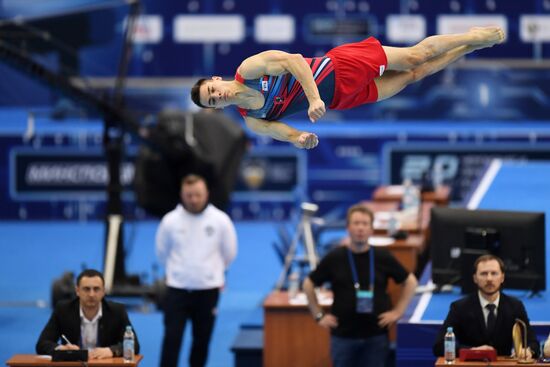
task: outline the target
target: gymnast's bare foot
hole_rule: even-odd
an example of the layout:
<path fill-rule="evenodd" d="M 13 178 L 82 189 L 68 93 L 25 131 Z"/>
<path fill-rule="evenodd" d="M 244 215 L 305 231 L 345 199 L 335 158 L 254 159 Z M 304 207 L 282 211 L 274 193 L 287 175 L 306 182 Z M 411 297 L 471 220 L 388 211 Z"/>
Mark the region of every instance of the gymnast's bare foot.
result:
<path fill-rule="evenodd" d="M 496 44 L 502 43 L 505 39 L 505 34 L 501 27 L 491 26 L 489 27 L 474 27 L 469 30 L 469 34 L 472 36 L 472 40 L 471 45 L 475 46 L 490 47 Z"/>

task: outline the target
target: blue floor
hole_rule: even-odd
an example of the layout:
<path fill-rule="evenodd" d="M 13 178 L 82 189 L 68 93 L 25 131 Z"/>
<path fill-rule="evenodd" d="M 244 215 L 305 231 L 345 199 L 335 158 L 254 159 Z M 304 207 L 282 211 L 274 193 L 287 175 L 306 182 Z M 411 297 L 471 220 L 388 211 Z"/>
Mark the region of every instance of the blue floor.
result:
<path fill-rule="evenodd" d="M 542 211 L 546 213 L 546 270 L 550 260 L 550 162 L 509 162 L 505 161 L 497 172 L 488 189 L 482 197 L 478 206 L 480 209 L 495 210 Z M 414 316 L 407 322 L 401 322 L 398 327 L 397 367 L 429 367 L 434 365 L 435 358 L 432 354 L 432 345 L 440 326 L 448 312 L 450 303 L 461 297 L 460 291 L 457 287 L 453 293 L 425 294 L 415 300 L 408 311 Z M 550 303 L 550 292 L 549 287 L 550 273 L 547 269 L 546 273 L 547 289 L 536 297 L 530 299 L 528 291 L 505 290 L 505 292 L 521 299 L 525 306 L 529 317 L 539 340 L 545 340 L 550 332 L 550 315 L 548 311 Z"/>
<path fill-rule="evenodd" d="M 546 213 L 546 277 L 547 291 L 541 292 L 536 298 L 527 298 L 530 292 L 520 291 L 508 291 L 506 292 L 523 300 L 530 318 L 534 322 L 550 322 L 550 315 L 547 310 L 550 303 L 550 272 L 547 265 L 550 264 L 550 162 L 543 161 L 533 162 L 523 162 L 503 161 L 502 165 L 491 183 L 490 187 L 484 195 L 479 204 L 479 209 L 496 210 L 539 211 Z M 448 305 L 453 301 L 459 298 L 461 294 L 439 294 L 433 297 L 423 316 L 423 320 L 443 320 L 448 312 Z"/>
<path fill-rule="evenodd" d="M 50 315 L 49 294 L 52 280 L 60 276 L 63 271 L 70 270 L 77 273 L 84 265 L 101 269 L 103 252 L 103 224 L 98 222 L 84 224 L 72 222 L 0 222 L 0 246 L 2 253 L 2 266 L 0 272 L 0 363 L 4 363 L 12 355 L 18 353 L 34 353 L 34 345 L 41 330 Z M 239 253 L 228 275 L 226 288 L 219 305 L 219 315 L 211 344 L 208 367 L 225 367 L 234 365 L 230 347 L 242 323 L 261 323 L 261 312 L 257 311 L 263 299 L 276 281 L 281 267 L 271 245 L 276 238 L 276 230 L 273 224 L 262 222 L 241 222 L 236 224 L 239 240 Z M 141 222 L 129 224 L 125 227 L 128 253 L 126 261 L 127 272 L 142 274 L 144 279 L 150 282 L 155 261 L 154 240 L 157 222 Z M 144 359 L 140 366 L 149 367 L 158 365 L 163 330 L 162 315 L 150 305 L 143 310 L 131 310 L 130 316 L 139 336 Z M 179 365 L 185 366 L 191 338 L 185 337 Z"/>
<path fill-rule="evenodd" d="M 544 212 L 546 224 L 546 247 L 545 251 L 546 265 L 546 285 L 547 289 L 546 294 L 550 297 L 550 273 L 549 269 L 550 259 L 550 162 L 546 161 L 518 162 L 510 161 L 503 161 L 502 165 L 499 170 L 492 183 L 490 188 L 483 197 L 479 205 L 479 209 L 498 210 L 506 210 L 529 211 Z M 545 311 L 545 320 L 550 321 L 550 314 Z"/>

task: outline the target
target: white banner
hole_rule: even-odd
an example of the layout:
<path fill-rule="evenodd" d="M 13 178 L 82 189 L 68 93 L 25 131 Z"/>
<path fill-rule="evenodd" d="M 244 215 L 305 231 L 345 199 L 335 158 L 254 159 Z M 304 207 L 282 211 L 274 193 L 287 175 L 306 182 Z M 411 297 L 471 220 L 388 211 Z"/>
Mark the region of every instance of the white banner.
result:
<path fill-rule="evenodd" d="M 243 41 L 245 37 L 245 21 L 243 16 L 237 15 L 211 15 L 207 16 L 199 15 L 177 15 L 174 20 L 174 41 L 177 43 L 239 43 Z"/>
<path fill-rule="evenodd" d="M 392 43 L 417 43 L 426 37 L 426 20 L 424 16 L 420 15 L 389 15 L 386 19 L 386 31 L 388 40 Z"/>
<path fill-rule="evenodd" d="M 152 44 L 161 43 L 163 36 L 163 21 L 161 16 L 157 15 L 142 15 L 137 18 L 134 26 L 133 41 L 137 43 L 148 43 Z"/>
<path fill-rule="evenodd" d="M 520 18 L 520 39 L 524 42 L 550 42 L 550 15 L 521 15 Z"/>
<path fill-rule="evenodd" d="M 254 25 L 254 36 L 257 43 L 292 43 L 295 39 L 295 20 L 293 16 L 289 15 L 260 15 L 255 18 Z"/>

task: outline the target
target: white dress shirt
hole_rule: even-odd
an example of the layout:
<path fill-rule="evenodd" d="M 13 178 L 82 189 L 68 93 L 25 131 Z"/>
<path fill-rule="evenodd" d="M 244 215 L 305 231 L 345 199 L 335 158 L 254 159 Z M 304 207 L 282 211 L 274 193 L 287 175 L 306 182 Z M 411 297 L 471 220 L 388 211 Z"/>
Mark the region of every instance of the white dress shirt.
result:
<path fill-rule="evenodd" d="M 195 290 L 217 288 L 225 285 L 224 272 L 236 256 L 237 248 L 237 240 L 235 228 L 231 220 L 227 214 L 210 204 L 199 214 L 189 213 L 180 203 L 175 209 L 165 215 L 162 219 L 156 234 L 156 254 L 161 264 L 165 266 L 166 272 L 166 284 L 173 288 Z"/>
<path fill-rule="evenodd" d="M 495 320 L 498 313 L 498 309 L 500 297 L 500 292 L 499 294 L 494 302 L 490 302 L 485 299 L 478 290 L 478 295 L 482 309 L 484 317 L 485 323 L 486 326 L 487 324 L 487 318 L 488 320 L 489 311 L 487 307 L 485 306 L 490 303 L 494 304 L 496 306 L 494 312 L 495 316 Z"/>
<path fill-rule="evenodd" d="M 99 310 L 92 320 L 88 320 L 85 316 L 83 311 L 80 306 L 80 318 L 81 322 L 80 325 L 81 331 L 81 335 L 82 349 L 86 349 L 90 350 L 96 348 L 97 344 L 98 328 L 99 320 L 102 316 L 102 306 L 101 304 Z"/>

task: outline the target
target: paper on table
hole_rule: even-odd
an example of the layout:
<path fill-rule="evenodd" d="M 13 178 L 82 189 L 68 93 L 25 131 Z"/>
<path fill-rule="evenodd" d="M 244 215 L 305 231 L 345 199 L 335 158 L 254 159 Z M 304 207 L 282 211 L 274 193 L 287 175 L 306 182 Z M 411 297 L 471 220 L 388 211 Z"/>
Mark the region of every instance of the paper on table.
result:
<path fill-rule="evenodd" d="M 402 213 L 398 211 L 381 211 L 375 213 L 374 216 L 373 229 L 378 230 L 387 230 L 389 226 L 390 219 L 393 217 L 396 221 L 396 228 L 397 230 L 401 229 L 402 225 Z"/>
<path fill-rule="evenodd" d="M 303 305 L 307 304 L 307 299 L 305 294 L 301 292 L 294 297 L 292 298 L 289 297 L 289 304 L 294 305 Z"/>
<path fill-rule="evenodd" d="M 386 187 L 386 193 L 392 195 L 403 195 L 404 191 L 404 186 L 402 185 L 391 185 Z"/>
<path fill-rule="evenodd" d="M 307 298 L 305 294 L 306 293 L 300 292 L 296 295 L 296 297 L 289 299 L 289 304 L 294 305 L 307 305 Z M 334 302 L 332 296 L 330 296 L 324 293 L 318 293 L 318 301 L 320 305 L 330 305 Z"/>
<path fill-rule="evenodd" d="M 370 245 L 375 246 L 388 246 L 395 243 L 395 239 L 391 237 L 381 236 L 371 236 L 368 241 Z"/>
<path fill-rule="evenodd" d="M 393 213 L 395 216 L 395 212 L 387 211 L 378 211 L 374 213 L 375 220 L 384 221 L 388 221 Z"/>

